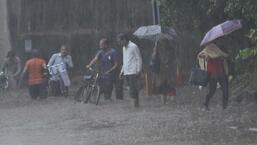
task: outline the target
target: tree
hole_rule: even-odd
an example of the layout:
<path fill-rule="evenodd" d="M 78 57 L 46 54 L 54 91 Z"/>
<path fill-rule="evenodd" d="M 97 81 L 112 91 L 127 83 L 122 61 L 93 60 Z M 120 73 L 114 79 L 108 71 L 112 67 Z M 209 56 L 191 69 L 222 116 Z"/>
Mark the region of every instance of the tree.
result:
<path fill-rule="evenodd" d="M 229 19 L 241 19 L 243 24 L 243 30 L 239 31 L 241 36 L 234 36 L 239 38 L 235 39 L 241 41 L 242 45 L 238 46 L 242 49 L 243 48 L 257 48 L 257 11 L 257 1 L 255 0 L 200 0 L 160 0 L 161 4 L 161 24 L 165 26 L 171 26 L 175 28 L 177 32 L 181 37 L 182 47 L 191 47 L 197 50 L 187 52 L 195 54 L 198 50 L 200 40 L 209 29 L 215 25 L 225 21 Z M 247 41 L 245 44 L 245 39 L 249 39 Z M 236 49 L 232 50 L 236 52 Z"/>

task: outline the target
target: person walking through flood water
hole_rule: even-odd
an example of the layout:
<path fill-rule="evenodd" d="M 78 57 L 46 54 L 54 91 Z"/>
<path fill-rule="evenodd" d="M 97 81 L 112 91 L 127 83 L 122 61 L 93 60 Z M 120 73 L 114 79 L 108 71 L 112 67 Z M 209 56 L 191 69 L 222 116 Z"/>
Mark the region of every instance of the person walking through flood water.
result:
<path fill-rule="evenodd" d="M 20 59 L 16 54 L 14 50 L 10 50 L 7 55 L 5 60 L 4 61 L 3 67 L 2 69 L 3 71 L 8 77 L 9 88 L 13 89 L 17 88 L 17 84 L 21 70 L 21 61 Z"/>
<path fill-rule="evenodd" d="M 123 65 L 119 76 L 120 76 L 121 79 L 123 74 L 124 75 L 129 86 L 130 90 L 130 96 L 132 97 L 134 105 L 134 107 L 139 107 L 139 91 L 137 87 L 137 84 L 138 78 L 142 70 L 142 59 L 140 51 L 137 45 L 129 40 L 129 36 L 126 34 L 120 34 L 118 37 L 119 44 L 120 43 L 123 47 Z"/>
<path fill-rule="evenodd" d="M 58 69 L 57 74 L 55 74 L 51 75 L 50 80 L 50 85 L 52 89 L 54 96 L 56 96 L 63 95 L 67 97 L 71 83 L 70 82 L 69 73 L 72 69 L 74 67 L 71 55 L 69 55 L 67 47 L 64 45 L 62 45 L 59 53 L 56 53 L 52 55 L 47 65 L 48 69 L 49 68 L 53 67 L 54 69 Z M 58 71 L 61 69 L 63 71 Z"/>
<path fill-rule="evenodd" d="M 228 104 L 228 99 L 229 95 L 228 90 L 228 67 L 226 59 L 227 59 L 228 55 L 228 54 L 222 51 L 216 44 L 212 43 L 210 43 L 198 54 L 198 58 L 201 69 L 206 69 L 209 75 L 209 90 L 207 95 L 206 96 L 204 104 L 204 108 L 209 111 L 209 102 L 215 93 L 216 92 L 217 84 L 218 83 L 220 84 L 223 96 L 223 109 L 226 109 Z"/>
<path fill-rule="evenodd" d="M 46 82 L 44 73 L 46 69 L 46 64 L 45 60 L 40 58 L 38 50 L 33 50 L 31 59 L 27 60 L 21 76 L 21 81 L 26 72 L 28 75 L 29 93 L 32 99 L 37 99 L 38 97 L 41 99 L 45 98 L 46 97 L 45 80 Z"/>
<path fill-rule="evenodd" d="M 93 65 L 98 61 L 100 62 L 99 67 L 100 71 L 102 74 L 100 77 L 100 92 L 104 94 L 104 98 L 107 100 L 111 100 L 112 93 L 114 82 L 115 73 L 114 72 L 117 66 L 117 54 L 115 49 L 109 47 L 109 43 L 108 39 L 104 38 L 100 40 L 99 45 L 101 49 L 86 67 L 89 68 Z"/>

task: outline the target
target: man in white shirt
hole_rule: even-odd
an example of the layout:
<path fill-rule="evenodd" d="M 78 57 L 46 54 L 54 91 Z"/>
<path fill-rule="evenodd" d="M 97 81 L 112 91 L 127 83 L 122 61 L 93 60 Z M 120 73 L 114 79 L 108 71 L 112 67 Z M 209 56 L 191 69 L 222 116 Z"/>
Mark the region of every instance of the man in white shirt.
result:
<path fill-rule="evenodd" d="M 50 84 L 52 85 L 54 92 L 52 93 L 56 96 L 60 95 L 64 95 L 67 96 L 68 94 L 68 88 L 70 85 L 70 79 L 68 74 L 68 70 L 71 70 L 73 67 L 72 57 L 69 55 L 67 49 L 65 45 L 62 45 L 60 49 L 60 52 L 58 53 L 53 54 L 50 59 L 47 65 L 49 67 L 53 66 L 54 65 L 64 64 L 64 68 L 65 70 L 63 73 L 56 76 L 57 75 L 52 75 L 50 79 L 51 81 L 51 83 Z M 61 80 L 63 81 L 58 81 Z"/>
<path fill-rule="evenodd" d="M 72 69 L 73 67 L 72 57 L 68 54 L 67 49 L 65 45 L 62 45 L 60 49 L 60 52 L 58 53 L 53 54 L 50 59 L 48 63 L 48 67 L 49 66 L 58 64 L 63 63 L 65 64 L 65 69 Z"/>
<path fill-rule="evenodd" d="M 131 97 L 134 99 L 134 105 L 135 107 L 139 107 L 139 94 L 137 86 L 138 75 L 139 75 L 142 69 L 142 60 L 141 56 L 140 51 L 137 45 L 130 41 L 127 35 L 125 34 L 121 34 L 118 39 L 119 39 L 120 44 L 123 46 L 123 65 L 119 76 L 120 76 L 121 79 L 122 75 L 124 75 L 128 83 L 130 89 L 130 93 Z"/>

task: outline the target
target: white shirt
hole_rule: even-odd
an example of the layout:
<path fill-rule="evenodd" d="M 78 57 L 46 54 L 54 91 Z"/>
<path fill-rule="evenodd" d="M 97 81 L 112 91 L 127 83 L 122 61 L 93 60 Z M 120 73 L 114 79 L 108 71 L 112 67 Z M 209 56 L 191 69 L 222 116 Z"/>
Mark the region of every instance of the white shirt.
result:
<path fill-rule="evenodd" d="M 70 55 L 62 56 L 61 53 L 55 53 L 57 54 L 53 54 L 50 59 L 48 63 L 48 67 L 49 66 L 57 64 L 64 63 L 66 67 L 70 68 L 74 68 L 73 67 L 72 57 Z"/>
<path fill-rule="evenodd" d="M 142 60 L 141 56 L 140 51 L 137 45 L 130 41 L 129 41 L 128 45 L 123 47 L 123 65 L 121 71 L 124 75 L 129 75 L 138 74 L 142 69 Z"/>

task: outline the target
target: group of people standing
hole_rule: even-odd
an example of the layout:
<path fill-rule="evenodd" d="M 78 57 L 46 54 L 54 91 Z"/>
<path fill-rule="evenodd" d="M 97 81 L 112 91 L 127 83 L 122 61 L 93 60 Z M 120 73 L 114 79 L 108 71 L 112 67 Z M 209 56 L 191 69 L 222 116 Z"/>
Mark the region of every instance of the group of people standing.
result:
<path fill-rule="evenodd" d="M 73 66 L 72 60 L 70 55 L 68 55 L 67 51 L 66 46 L 62 45 L 59 53 L 53 54 L 48 63 L 47 65 L 46 61 L 40 56 L 40 52 L 36 49 L 33 49 L 30 54 L 29 58 L 25 63 L 24 69 L 22 70 L 21 60 L 16 54 L 14 50 L 10 50 L 8 53 L 3 65 L 2 71 L 8 76 L 8 80 L 9 84 L 8 88 L 11 89 L 15 89 L 20 85 L 22 84 L 22 81 L 26 73 L 27 75 L 28 81 L 28 85 L 29 93 L 32 99 L 41 98 L 45 98 L 46 96 L 46 87 L 48 82 L 47 77 L 48 67 L 57 64 L 63 63 L 65 67 L 67 70 L 72 68 Z M 58 88 L 53 88 L 56 89 Z"/>
<path fill-rule="evenodd" d="M 100 48 L 94 57 L 86 67 L 89 68 L 98 63 L 98 68 L 101 73 L 100 86 L 100 91 L 103 93 L 106 100 L 110 100 L 112 95 L 113 88 L 115 85 L 116 95 L 116 99 L 123 99 L 123 87 L 122 83 L 124 77 L 130 89 L 130 95 L 133 101 L 135 107 L 139 107 L 139 92 L 137 84 L 138 77 L 142 70 L 142 59 L 140 51 L 137 45 L 130 40 L 128 35 L 124 34 L 118 35 L 118 42 L 122 47 L 123 56 L 122 56 L 123 60 L 117 58 L 122 58 L 115 48 L 110 47 L 110 41 L 106 38 L 102 38 L 99 43 Z M 209 110 L 209 102 L 216 90 L 218 82 L 220 84 L 223 94 L 223 110 L 228 106 L 228 68 L 226 59 L 229 55 L 224 52 L 214 43 L 209 43 L 198 55 L 199 63 L 202 69 L 205 69 L 209 75 L 209 90 L 204 103 L 205 110 Z M 31 57 L 30 59 L 26 61 L 24 68 L 21 74 L 22 79 L 26 72 L 28 75 L 29 92 L 32 99 L 36 99 L 38 97 L 45 97 L 46 76 L 45 75 L 48 67 L 62 63 L 64 64 L 64 68 L 67 72 L 74 67 L 73 66 L 72 57 L 68 54 L 66 46 L 62 45 L 60 49 L 60 52 L 52 55 L 47 65 L 45 60 L 41 58 L 37 50 L 32 50 Z M 17 87 L 17 81 L 20 75 L 21 69 L 21 61 L 14 51 L 10 51 L 7 56 L 4 62 L 3 69 L 9 76 L 10 87 L 13 88 Z M 160 70 L 160 60 L 156 44 L 152 54 L 152 70 L 155 71 L 156 76 Z M 64 86 L 64 93 L 68 93 L 68 86 Z"/>
<path fill-rule="evenodd" d="M 98 68 L 102 75 L 100 81 L 100 88 L 103 93 L 106 100 L 111 99 L 113 88 L 115 85 L 116 95 L 116 99 L 123 99 L 123 90 L 122 83 L 123 78 L 125 78 L 127 82 L 130 89 L 130 94 L 133 99 L 134 104 L 135 108 L 139 106 L 139 91 L 137 85 L 138 77 L 142 69 L 142 59 L 140 51 L 138 47 L 135 43 L 131 42 L 128 35 L 124 34 L 120 34 L 118 37 L 118 43 L 122 46 L 123 56 L 123 60 L 117 59 L 121 57 L 115 48 L 110 47 L 110 44 L 108 38 L 102 38 L 99 43 L 100 48 L 90 63 L 86 67 L 88 68 L 97 63 L 99 68 Z M 47 64 L 45 60 L 41 58 L 38 50 L 32 50 L 30 58 L 26 62 L 23 71 L 21 71 L 21 61 L 19 57 L 18 58 L 12 49 L 8 54 L 3 67 L 9 77 L 9 81 L 13 82 L 12 87 L 17 87 L 18 82 L 21 82 L 27 72 L 28 77 L 29 93 L 32 99 L 41 98 L 45 98 L 46 84 L 48 80 L 46 78 L 47 69 L 54 65 L 60 64 L 64 64 L 64 68 L 67 72 L 73 68 L 72 57 L 68 54 L 66 46 L 62 45 L 59 52 L 52 55 Z M 64 93 L 68 93 L 68 86 L 64 86 Z M 54 80 L 54 78 L 49 78 L 52 79 Z M 118 65 L 122 63 L 122 65 Z"/>
<path fill-rule="evenodd" d="M 140 73 L 142 70 L 142 59 L 140 51 L 138 47 L 135 43 L 131 42 L 128 35 L 124 34 L 120 34 L 118 37 L 118 43 L 122 46 L 123 56 L 123 63 L 121 69 L 119 70 L 118 64 L 120 63 L 118 59 L 118 54 L 116 49 L 110 47 L 108 39 L 106 38 L 101 39 L 99 45 L 101 49 L 99 50 L 95 56 L 91 61 L 86 67 L 89 68 L 96 63 L 99 62 L 99 69 L 102 74 L 100 82 L 100 88 L 104 94 L 104 97 L 106 100 L 111 99 L 112 90 L 114 85 L 115 87 L 117 99 L 121 99 L 123 98 L 122 87 L 122 83 L 116 83 L 118 82 L 122 82 L 123 77 L 125 78 L 127 82 L 130 89 L 130 96 L 132 97 L 135 108 L 139 106 L 139 91 L 137 85 L 138 77 Z"/>

